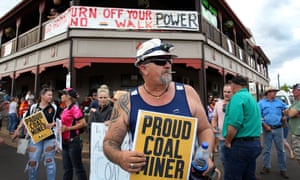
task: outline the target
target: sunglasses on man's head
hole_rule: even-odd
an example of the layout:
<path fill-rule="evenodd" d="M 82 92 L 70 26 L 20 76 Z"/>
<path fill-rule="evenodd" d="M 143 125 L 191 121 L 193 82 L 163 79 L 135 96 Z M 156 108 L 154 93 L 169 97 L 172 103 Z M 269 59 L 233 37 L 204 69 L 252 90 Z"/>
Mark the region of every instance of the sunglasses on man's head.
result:
<path fill-rule="evenodd" d="M 147 59 L 143 64 L 154 63 L 156 65 L 161 66 L 165 66 L 167 62 L 171 64 L 172 64 L 172 59 L 162 58 L 155 58 L 151 59 Z"/>
<path fill-rule="evenodd" d="M 166 43 L 164 43 L 160 44 L 160 45 L 147 50 L 147 51 L 144 52 L 140 57 L 144 56 L 151 53 L 155 51 L 162 50 L 160 51 L 164 51 L 168 53 L 169 53 L 172 48 L 174 48 L 174 45 Z"/>

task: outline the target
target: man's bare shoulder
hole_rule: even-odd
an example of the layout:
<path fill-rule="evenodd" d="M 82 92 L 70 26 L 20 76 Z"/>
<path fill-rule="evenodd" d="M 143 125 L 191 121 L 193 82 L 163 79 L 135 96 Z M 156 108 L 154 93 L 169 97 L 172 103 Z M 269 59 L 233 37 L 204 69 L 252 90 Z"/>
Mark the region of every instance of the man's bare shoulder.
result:
<path fill-rule="evenodd" d="M 184 86 L 188 100 L 190 98 L 196 98 L 197 101 L 199 98 L 199 96 L 195 89 L 191 86 L 186 84 L 184 84 Z"/>

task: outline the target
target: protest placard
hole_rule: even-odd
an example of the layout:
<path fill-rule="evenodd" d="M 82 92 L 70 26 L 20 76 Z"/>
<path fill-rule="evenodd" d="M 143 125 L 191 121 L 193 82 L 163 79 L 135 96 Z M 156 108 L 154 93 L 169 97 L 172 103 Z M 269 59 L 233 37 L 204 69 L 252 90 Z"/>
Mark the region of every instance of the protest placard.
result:
<path fill-rule="evenodd" d="M 43 112 L 41 111 L 39 111 L 29 116 L 24 118 L 24 122 L 26 129 L 34 143 L 37 143 L 46 138 L 52 135 L 53 133 L 51 129 L 46 128 L 47 123 L 48 123 Z"/>
<path fill-rule="evenodd" d="M 105 134 L 107 130 L 107 126 L 104 125 L 104 123 L 92 123 L 91 126 L 91 144 L 90 151 L 91 149 L 90 162 L 90 180 L 129 180 L 129 173 L 123 170 L 122 168 L 115 164 L 109 161 L 104 154 L 103 149 L 103 142 Z M 120 149 L 127 150 L 129 150 L 130 146 L 129 136 L 127 134 Z"/>
<path fill-rule="evenodd" d="M 195 140 L 197 127 L 197 118 L 168 114 L 139 110 L 134 139 L 133 148 L 136 151 L 142 152 L 146 155 L 147 163 L 141 171 L 137 173 L 132 173 L 130 176 L 130 180 L 149 180 L 184 179 L 188 179 L 189 175 L 192 158 L 193 148 Z"/>

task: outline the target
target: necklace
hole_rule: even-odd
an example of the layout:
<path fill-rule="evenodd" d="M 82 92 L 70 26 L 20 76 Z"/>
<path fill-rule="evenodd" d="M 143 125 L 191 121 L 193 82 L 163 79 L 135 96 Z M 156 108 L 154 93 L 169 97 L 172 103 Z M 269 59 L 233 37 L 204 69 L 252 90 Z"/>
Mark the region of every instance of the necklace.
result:
<path fill-rule="evenodd" d="M 143 85 L 143 87 L 146 93 L 156 98 L 156 99 L 160 99 L 161 96 L 165 94 L 168 90 L 169 86 L 169 83 L 168 85 L 164 91 L 159 95 L 155 95 L 151 93 L 151 92 L 146 89 L 145 85 Z"/>

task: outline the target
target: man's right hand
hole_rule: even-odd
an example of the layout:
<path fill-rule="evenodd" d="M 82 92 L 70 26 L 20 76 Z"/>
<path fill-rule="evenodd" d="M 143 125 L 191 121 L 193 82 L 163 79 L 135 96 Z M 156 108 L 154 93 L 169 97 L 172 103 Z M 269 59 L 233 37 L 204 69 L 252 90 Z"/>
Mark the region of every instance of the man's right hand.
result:
<path fill-rule="evenodd" d="M 142 153 L 135 151 L 122 151 L 121 154 L 119 161 L 119 165 L 125 170 L 131 173 L 135 173 L 140 171 L 146 164 L 146 156 Z"/>
<path fill-rule="evenodd" d="M 19 137 L 19 131 L 20 130 L 16 129 L 11 137 L 12 138 L 12 142 L 14 142 L 15 139 Z"/>
<path fill-rule="evenodd" d="M 264 124 L 263 127 L 266 132 L 270 132 L 272 130 L 270 126 L 266 124 Z"/>

